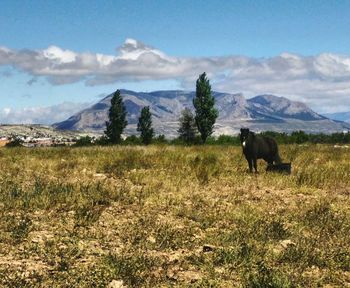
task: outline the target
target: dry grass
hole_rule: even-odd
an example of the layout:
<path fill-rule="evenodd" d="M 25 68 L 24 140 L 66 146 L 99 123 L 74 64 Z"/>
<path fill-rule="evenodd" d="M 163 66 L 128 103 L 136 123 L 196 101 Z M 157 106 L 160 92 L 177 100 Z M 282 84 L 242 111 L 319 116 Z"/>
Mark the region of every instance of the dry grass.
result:
<path fill-rule="evenodd" d="M 121 280 L 129 287 L 344 287 L 350 286 L 350 151 L 329 146 L 289 146 L 281 146 L 281 154 L 285 160 L 293 159 L 293 175 L 265 174 L 263 161 L 259 163 L 260 175 L 247 174 L 247 166 L 239 147 L 177 147 L 169 146 L 131 147 L 48 148 L 31 149 L 17 148 L 0 150 L 0 287 L 104 287 L 114 279 Z"/>

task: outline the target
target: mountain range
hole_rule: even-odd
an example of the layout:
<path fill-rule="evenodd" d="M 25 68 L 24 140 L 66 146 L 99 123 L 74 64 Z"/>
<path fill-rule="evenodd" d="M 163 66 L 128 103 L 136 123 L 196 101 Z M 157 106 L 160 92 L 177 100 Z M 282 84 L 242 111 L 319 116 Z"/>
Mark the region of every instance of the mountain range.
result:
<path fill-rule="evenodd" d="M 345 122 L 350 123 L 350 111 L 346 112 L 332 113 L 326 114 L 322 114 L 326 117 L 334 120 L 341 121 Z"/>
<path fill-rule="evenodd" d="M 214 128 L 214 135 L 227 134 L 236 134 L 241 127 L 247 127 L 255 131 L 260 131 L 269 130 L 283 132 L 291 132 L 297 130 L 303 130 L 310 133 L 327 133 L 338 132 L 350 129 L 350 124 L 344 122 L 332 120 L 315 112 L 303 103 L 290 100 L 284 97 L 280 97 L 273 95 L 260 95 L 247 99 L 241 94 L 232 94 L 228 93 L 212 92 L 215 99 L 215 105 L 219 111 L 219 115 Z M 165 91 L 143 92 L 136 92 L 128 90 L 120 90 L 127 112 L 128 125 L 125 130 L 126 135 L 136 134 L 137 121 L 141 110 L 144 106 L 149 106 L 153 117 L 153 124 L 156 134 L 163 134 L 168 137 L 177 137 L 178 120 L 182 110 L 187 107 L 193 110 L 192 100 L 196 93 L 192 91 L 169 90 Z M 110 94 L 94 105 L 77 113 L 66 120 L 52 125 L 56 128 L 66 130 L 78 130 L 99 132 L 103 132 L 108 116 L 108 112 L 113 94 Z"/>

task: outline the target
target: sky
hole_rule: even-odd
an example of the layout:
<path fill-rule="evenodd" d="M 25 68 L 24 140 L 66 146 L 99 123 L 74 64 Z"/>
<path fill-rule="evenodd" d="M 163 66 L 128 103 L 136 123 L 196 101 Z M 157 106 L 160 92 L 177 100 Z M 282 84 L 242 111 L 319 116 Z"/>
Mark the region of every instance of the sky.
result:
<path fill-rule="evenodd" d="M 176 89 L 195 90 L 195 81 L 202 72 L 207 72 L 213 90 L 231 93 L 243 93 L 246 98 L 261 94 L 272 94 L 303 102 L 319 113 L 350 111 L 350 1 L 315 1 L 277 1 L 205 1 L 189 0 L 101 1 L 1 0 L 0 5 L 0 123 L 40 123 L 49 124 L 63 120 L 118 89 L 145 91 Z"/>

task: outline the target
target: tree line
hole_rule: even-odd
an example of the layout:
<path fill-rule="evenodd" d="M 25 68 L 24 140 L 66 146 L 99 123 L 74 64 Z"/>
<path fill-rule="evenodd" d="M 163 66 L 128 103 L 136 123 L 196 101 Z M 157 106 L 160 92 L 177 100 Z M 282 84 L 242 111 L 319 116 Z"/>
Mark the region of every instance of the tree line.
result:
<path fill-rule="evenodd" d="M 272 136 L 276 140 L 278 144 L 297 144 L 301 145 L 314 144 L 350 144 L 350 133 L 316 134 L 309 134 L 302 131 L 296 131 L 289 134 L 283 132 L 265 131 L 260 134 Z M 152 138 L 152 144 L 169 145 L 196 145 L 202 143 L 201 137 L 197 134 L 190 143 L 186 142 L 181 136 L 173 139 L 167 139 L 164 135 L 160 135 Z M 217 137 L 209 136 L 206 140 L 206 145 L 218 145 L 237 146 L 241 145 L 239 136 L 227 135 L 221 135 Z M 102 136 L 102 138 L 96 139 L 87 136 L 81 138 L 76 142 L 75 146 L 104 145 L 108 144 Z M 131 135 L 122 140 L 119 144 L 122 145 L 143 145 L 142 138 L 135 135 Z"/>

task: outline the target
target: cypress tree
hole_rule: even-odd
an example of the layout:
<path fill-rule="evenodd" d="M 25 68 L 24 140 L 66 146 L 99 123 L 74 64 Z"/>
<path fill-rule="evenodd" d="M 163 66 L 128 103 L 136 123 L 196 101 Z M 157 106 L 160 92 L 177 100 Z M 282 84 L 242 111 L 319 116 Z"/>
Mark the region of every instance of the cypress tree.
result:
<path fill-rule="evenodd" d="M 195 108 L 195 120 L 198 130 L 201 135 L 202 142 L 205 143 L 208 136 L 212 135 L 214 125 L 217 117 L 218 117 L 218 110 L 214 107 L 215 103 L 215 100 L 211 92 L 211 87 L 207 78 L 205 72 L 200 75 L 196 82 L 196 95 L 193 100 L 193 104 Z"/>
<path fill-rule="evenodd" d="M 142 143 L 147 145 L 150 144 L 154 135 L 154 131 L 152 127 L 152 122 L 151 115 L 149 107 L 148 105 L 141 110 L 141 114 L 139 118 L 137 127 L 137 131 L 141 132 L 141 135 Z"/>
<path fill-rule="evenodd" d="M 181 113 L 181 115 L 179 119 L 180 124 L 180 128 L 178 130 L 179 136 L 185 143 L 189 144 L 194 142 L 197 131 L 197 129 L 194 117 L 192 112 L 189 108 L 185 108 Z"/>
<path fill-rule="evenodd" d="M 117 144 L 121 142 L 121 133 L 122 135 L 124 129 L 127 125 L 126 114 L 127 114 L 126 109 L 122 100 L 122 98 L 120 94 L 120 90 L 117 90 L 112 97 L 111 102 L 111 106 L 109 110 L 109 121 L 106 121 L 106 129 L 104 132 L 108 140 L 108 143 Z"/>

